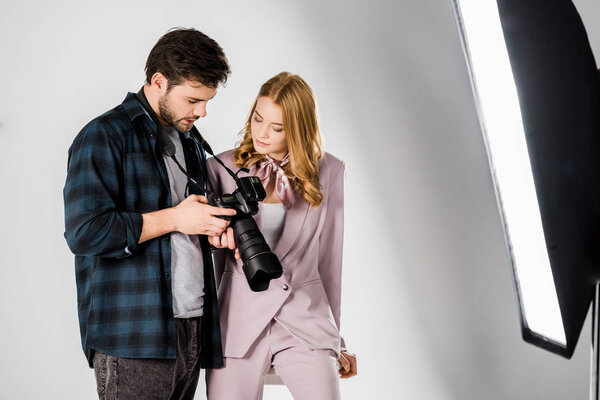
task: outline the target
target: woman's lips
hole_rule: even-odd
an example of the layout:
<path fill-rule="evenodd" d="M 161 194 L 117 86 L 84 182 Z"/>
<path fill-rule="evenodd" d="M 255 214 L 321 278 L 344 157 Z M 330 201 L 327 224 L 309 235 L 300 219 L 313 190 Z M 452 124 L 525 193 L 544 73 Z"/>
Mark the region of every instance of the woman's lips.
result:
<path fill-rule="evenodd" d="M 255 139 L 256 144 L 258 144 L 260 146 L 265 147 L 269 145 L 265 143 Z"/>

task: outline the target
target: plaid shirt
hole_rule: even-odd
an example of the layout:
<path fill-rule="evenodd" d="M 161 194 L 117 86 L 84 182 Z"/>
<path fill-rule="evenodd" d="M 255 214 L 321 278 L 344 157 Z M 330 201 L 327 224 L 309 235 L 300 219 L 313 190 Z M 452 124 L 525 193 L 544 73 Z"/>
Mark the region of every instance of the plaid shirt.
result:
<path fill-rule="evenodd" d="M 64 192 L 66 240 L 75 257 L 75 263 L 80 329 L 83 348 L 91 367 L 94 350 L 125 358 L 176 358 L 175 322 L 172 307 L 170 233 L 138 245 L 142 227 L 142 214 L 171 207 L 170 187 L 163 157 L 156 145 L 157 128 L 133 93 L 129 93 L 122 104 L 93 120 L 78 134 L 69 150 L 68 170 Z M 201 365 L 205 368 L 217 368 L 223 365 L 220 330 L 212 259 L 207 238 L 200 236 L 203 254 L 205 283 L 204 310 L 201 327 Z M 181 136 L 188 173 L 206 182 L 205 154 L 187 132 Z M 190 181 L 190 193 L 202 193 Z"/>

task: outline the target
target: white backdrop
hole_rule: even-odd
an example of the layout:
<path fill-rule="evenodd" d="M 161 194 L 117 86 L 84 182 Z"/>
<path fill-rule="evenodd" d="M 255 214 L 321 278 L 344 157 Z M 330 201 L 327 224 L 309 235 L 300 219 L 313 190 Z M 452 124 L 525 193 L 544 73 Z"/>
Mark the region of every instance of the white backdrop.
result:
<path fill-rule="evenodd" d="M 344 399 L 583 399 L 587 397 L 590 329 L 587 324 L 573 359 L 568 361 L 524 343 L 521 339 L 516 300 L 483 145 L 450 0 L 332 1 L 283 2 L 274 0 L 214 2 L 192 1 L 4 1 L 0 11 L 0 164 L 3 191 L 0 200 L 0 399 L 92 399 L 95 395 L 94 377 L 80 350 L 73 259 L 64 241 L 62 190 L 65 176 L 67 149 L 78 131 L 91 119 L 121 102 L 127 91 L 137 91 L 144 81 L 143 67 L 149 51 L 158 38 L 173 26 L 195 27 L 220 42 L 232 65 L 233 75 L 208 107 L 208 117 L 196 124 L 217 151 L 232 147 L 260 84 L 283 69 L 303 75 L 317 94 L 326 150 L 346 160 L 346 231 L 342 318 L 342 330 L 350 349 L 359 356 L 359 376 L 341 383 Z M 600 4 L 595 0 L 578 0 L 598 60 L 600 55 Z M 284 387 L 267 387 L 264 399 L 290 399 Z M 205 398 L 203 383 L 196 398 Z"/>

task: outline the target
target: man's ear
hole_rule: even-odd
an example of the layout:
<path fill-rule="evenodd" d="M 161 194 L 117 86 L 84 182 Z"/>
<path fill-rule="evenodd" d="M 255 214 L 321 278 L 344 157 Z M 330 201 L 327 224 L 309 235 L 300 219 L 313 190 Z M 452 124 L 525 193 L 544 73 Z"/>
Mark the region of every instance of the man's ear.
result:
<path fill-rule="evenodd" d="M 160 72 L 155 72 L 157 73 L 154 73 L 151 79 L 151 86 L 153 86 L 160 94 L 164 95 L 166 92 L 168 85 L 168 81 L 166 77 Z"/>

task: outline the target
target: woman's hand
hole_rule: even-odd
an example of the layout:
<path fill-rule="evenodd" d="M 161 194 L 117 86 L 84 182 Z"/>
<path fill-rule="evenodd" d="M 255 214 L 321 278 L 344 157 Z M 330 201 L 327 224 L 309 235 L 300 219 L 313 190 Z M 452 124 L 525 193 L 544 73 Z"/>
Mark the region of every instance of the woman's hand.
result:
<path fill-rule="evenodd" d="M 340 367 L 339 371 L 340 377 L 344 379 L 357 375 L 357 366 L 356 355 L 353 354 L 346 351 L 342 351 L 338 360 Z"/>
<path fill-rule="evenodd" d="M 208 240 L 210 244 L 217 248 L 228 248 L 235 251 L 235 258 L 240 259 L 239 251 L 236 246 L 232 227 L 228 227 L 220 236 L 208 236 Z"/>

